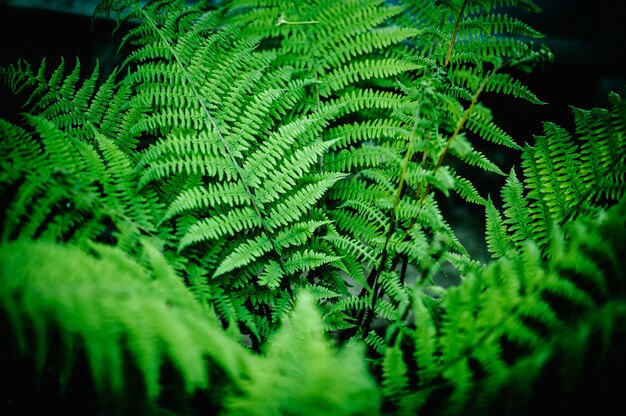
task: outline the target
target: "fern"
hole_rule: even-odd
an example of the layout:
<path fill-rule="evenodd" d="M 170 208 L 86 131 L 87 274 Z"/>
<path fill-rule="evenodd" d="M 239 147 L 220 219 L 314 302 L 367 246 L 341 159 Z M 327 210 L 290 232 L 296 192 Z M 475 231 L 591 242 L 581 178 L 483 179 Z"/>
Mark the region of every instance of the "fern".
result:
<path fill-rule="evenodd" d="M 243 235 L 223 247 L 218 256 L 229 262 L 217 266 L 216 275 L 231 272 L 229 278 L 219 282 L 225 288 L 250 282 L 252 275 L 259 273 L 258 294 L 253 291 L 243 297 L 257 297 L 267 287 L 276 288 L 282 278 L 333 261 L 333 254 L 319 256 L 318 260 L 305 266 L 293 262 L 308 251 L 295 247 L 307 243 L 306 239 L 283 246 L 276 240 L 285 234 L 294 232 L 311 221 L 318 221 L 318 216 L 311 216 L 314 205 L 331 185 L 343 176 L 336 174 L 312 174 L 316 159 L 334 143 L 314 137 L 327 123 L 323 114 L 298 116 L 286 121 L 278 118 L 301 97 L 307 84 L 291 78 L 293 70 L 286 68 L 266 71 L 276 59 L 276 54 L 253 51 L 254 41 L 238 41 L 235 29 L 220 30 L 216 27 L 219 13 L 203 12 L 197 8 L 175 10 L 172 6 L 155 4 L 142 9 L 130 2 L 126 18 L 137 16 L 143 21 L 142 26 L 129 33 L 125 41 L 142 45 L 126 59 L 127 65 L 136 65 L 136 71 L 122 82 L 137 93 L 133 100 L 139 108 L 149 102 L 153 109 L 135 128 L 138 133 L 157 138 L 143 153 L 138 165 L 141 172 L 140 187 L 172 177 L 183 182 L 183 192 L 164 195 L 164 202 L 168 207 L 160 223 L 165 225 L 182 216 L 197 219 L 180 228 L 182 236 L 178 242 L 171 242 L 179 251 L 192 249 L 202 243 Z M 265 264 L 250 257 L 240 257 L 235 267 L 228 264 L 233 255 L 256 254 L 245 250 L 251 241 L 266 241 L 261 253 L 274 253 L 275 259 Z M 177 27 L 187 25 L 189 29 L 182 38 L 178 36 Z M 203 261 L 201 251 L 196 260 L 201 267 L 212 267 Z M 166 10 L 173 18 L 161 21 Z M 229 79 L 235 66 L 237 79 Z M 242 315 L 240 321 L 255 326 Z M 204 40 L 191 34 L 208 35 Z M 147 39 L 160 39 L 155 45 Z"/>
<path fill-rule="evenodd" d="M 535 145 L 526 147 L 523 156 L 524 182 L 520 183 L 512 171 L 502 192 L 505 209 L 504 225 L 508 225 L 509 236 L 507 244 L 520 245 L 526 238 L 531 238 L 542 244 L 547 243 L 547 236 L 554 222 L 561 223 L 621 198 L 624 193 L 623 171 L 624 167 L 624 142 L 622 138 L 626 129 L 623 115 L 624 103 L 616 94 L 610 95 L 611 109 L 595 109 L 591 112 L 573 108 L 576 122 L 576 136 L 572 137 L 565 129 L 550 123 L 544 125 L 545 135 L 537 137 Z"/>
<path fill-rule="evenodd" d="M 154 198 L 152 192 L 139 192 L 133 185 L 132 157 L 129 153 L 136 145 L 136 136 L 127 133 L 126 124 L 138 119 L 138 112 L 123 105 L 129 90 L 115 87 L 111 77 L 96 90 L 97 70 L 76 90 L 80 67 L 78 63 L 70 75 L 64 78 L 64 63 L 62 63 L 47 80 L 45 60 L 36 73 L 24 62 L 2 71 L 2 77 L 17 93 L 30 85 L 35 88 L 28 101 L 38 100 L 27 119 L 37 136 L 30 132 L 16 130 L 5 123 L 7 144 L 2 153 L 16 167 L 32 164 L 35 168 L 27 171 L 22 170 L 18 177 L 24 181 L 13 197 L 3 235 L 5 241 L 22 236 L 31 238 L 40 236 L 57 241 L 100 239 L 115 231 L 120 231 L 114 238 L 124 242 L 127 250 L 136 250 L 139 233 L 154 233 L 154 210 L 148 202 Z M 28 138 L 20 147 L 24 149 L 18 153 L 11 150 L 15 142 L 24 140 L 25 134 Z M 37 206 L 36 212 L 29 212 L 30 206 Z M 31 217 L 27 223 L 22 219 L 26 216 Z"/>
<path fill-rule="evenodd" d="M 528 241 L 519 253 L 510 251 L 481 272 L 465 280 L 459 287 L 449 290 L 435 307 L 438 311 L 435 317 L 429 310 L 434 306 L 425 295 L 415 296 L 416 328 L 414 332 L 417 391 L 406 395 L 398 405 L 402 413 L 412 413 L 426 407 L 438 413 L 468 412 L 473 414 L 526 413 L 530 406 L 537 406 L 538 386 L 556 394 L 555 387 L 564 383 L 569 387 L 557 394 L 561 408 L 572 408 L 583 401 L 574 396 L 573 392 L 590 382 L 592 367 L 607 369 L 612 359 L 620 356 L 620 352 L 611 348 L 611 343 L 623 339 L 623 332 L 617 323 L 624 319 L 621 262 L 619 256 L 624 244 L 624 200 L 600 217 L 581 219 L 567 227 L 567 237 L 556 227 L 550 236 L 552 241 L 550 260 L 543 260 L 535 243 Z M 596 357 L 594 364 L 584 369 L 574 363 L 582 361 L 591 345 L 607 352 Z M 513 386 L 522 380 L 524 386 L 515 389 L 515 407 L 506 405 Z M 384 378 L 399 377 L 397 370 L 386 374 Z M 555 368 L 571 368 L 571 372 L 562 373 Z M 544 383 L 547 378 L 554 381 L 552 386 Z M 598 330 L 591 330 L 591 325 L 598 325 Z M 616 386 L 610 386 L 611 392 L 620 388 Z M 594 395 L 604 393 L 594 389 Z M 606 320 L 600 325 L 596 319 Z"/>
<path fill-rule="evenodd" d="M 302 292 L 290 317 L 284 320 L 283 329 L 272 338 L 264 358 L 242 387 L 241 394 L 235 395 L 229 401 L 227 414 L 249 414 L 256 415 L 297 413 L 303 415 L 312 415 L 331 412 L 338 415 L 352 415 L 377 412 L 378 404 L 378 396 L 373 382 L 367 374 L 361 355 L 363 350 L 356 345 L 350 345 L 339 351 L 335 351 L 323 337 L 322 321 L 313 304 L 311 295 L 307 292 Z"/>
<path fill-rule="evenodd" d="M 524 145 L 500 128 L 483 99 L 487 94 L 503 94 L 539 105 L 543 101 L 515 77 L 552 59 L 546 47 L 532 45 L 541 35 L 509 10 L 541 11 L 531 0 L 273 1 L 239 0 L 212 2 L 105 0 L 96 12 L 112 12 L 124 34 L 120 47 L 123 64 L 102 80 L 97 67 L 82 80 L 80 62 L 68 69 L 64 60 L 49 75 L 45 59 L 38 67 L 22 61 L 0 70 L 0 77 L 15 93 L 27 95 L 25 122 L 19 126 L 0 120 L 0 191 L 3 197 L 1 304 L 3 330 L 15 336 L 6 350 L 61 379 L 60 388 L 80 382 L 85 363 L 102 406 L 80 412 L 106 411 L 106 402 L 118 403 L 112 413 L 196 413 L 202 408 L 217 414 L 321 414 L 510 413 L 542 410 L 543 390 L 560 400 L 558 410 L 576 408 L 584 399 L 584 379 L 599 383 L 589 397 L 606 397 L 600 380 L 605 373 L 618 382 L 608 363 L 623 358 L 623 305 L 624 197 L 624 104 L 616 94 L 609 97 L 611 109 L 574 110 L 575 134 L 548 122 L 535 142 Z M 486 244 L 494 259 L 485 266 L 470 256 L 438 204 L 453 192 L 464 202 L 486 206 Z M 472 171 L 507 176 L 479 147 L 479 139 L 522 153 L 522 166 L 508 175 L 499 207 L 474 185 Z M 446 289 L 433 284 L 448 273 L 460 274 L 461 284 Z M 136 394 L 142 399 L 136 404 L 123 400 Z"/>
<path fill-rule="evenodd" d="M 528 170 L 528 197 L 524 196 L 524 186 L 512 173 L 503 189 L 507 220 L 503 219 L 491 200 L 487 205 L 487 244 L 497 260 L 471 274 L 458 288 L 449 289 L 436 304 L 436 313 L 431 312 L 434 301 L 420 292 L 414 298 L 416 325 L 411 343 L 418 372 L 414 377 L 419 386 L 418 390 L 394 401 L 401 413 L 413 413 L 425 407 L 445 414 L 463 412 L 481 414 L 503 412 L 497 403 L 506 402 L 514 383 L 524 380 L 525 387 L 515 389 L 516 407 L 504 407 L 507 414 L 524 413 L 538 405 L 536 389 L 550 389 L 545 380 L 569 386 L 558 394 L 559 408 L 573 408 L 583 402 L 573 396 L 590 377 L 578 364 L 567 376 L 556 370 L 581 361 L 591 345 L 611 353 L 600 355 L 593 365 L 609 373 L 607 366 L 612 357 L 619 359 L 620 353 L 611 349 L 609 339 L 623 339 L 623 331 L 615 325 L 623 319 L 623 302 L 622 261 L 619 256 L 624 244 L 624 198 L 607 211 L 593 204 L 590 194 L 601 189 L 577 191 L 575 185 L 567 186 L 569 181 L 578 181 L 570 169 L 573 162 L 579 170 L 584 170 L 576 145 L 565 130 L 547 124 L 546 129 L 556 143 L 547 151 L 544 137 L 538 137 L 536 147 L 527 146 L 523 155 L 525 165 L 529 159 L 548 168 Z M 531 212 L 533 199 L 543 210 L 543 220 L 550 226 L 545 233 L 533 232 Z M 565 188 L 551 198 L 533 193 L 544 189 L 556 176 L 569 174 L 560 180 Z M 614 135 L 605 131 L 606 136 L 597 136 L 597 142 L 613 141 Z M 558 211 L 558 198 L 566 198 L 571 195 L 563 211 Z M 606 126 L 620 126 L 621 112 L 615 111 L 614 121 Z M 597 331 L 589 329 L 597 319 L 606 319 Z M 398 377 L 398 370 L 384 375 L 384 380 Z M 567 219 L 557 213 L 575 209 Z M 618 189 L 624 185 L 616 181 L 611 188 Z M 601 390 L 593 390 L 592 395 L 603 396 Z M 565 342 L 572 342 L 571 348 L 564 349 Z M 539 156 L 537 149 L 546 149 Z M 445 394 L 445 400 L 441 401 L 440 394 Z M 581 217 L 571 223 L 574 216 Z"/>
<path fill-rule="evenodd" d="M 3 244 L 0 251 L 2 262 L 2 313 L 7 317 L 16 337 L 15 342 L 22 353 L 34 354 L 39 372 L 54 356 L 49 355 L 55 345 L 51 345 L 54 333 L 68 357 L 73 357 L 81 345 L 88 360 L 97 390 L 121 396 L 125 388 L 125 373 L 130 366 L 136 366 L 141 374 L 147 399 L 155 399 L 160 393 L 160 372 L 164 362 L 171 362 L 180 374 L 187 392 L 208 387 L 209 380 L 206 364 L 206 355 L 210 357 L 235 380 L 245 370 L 249 357 L 236 343 L 224 335 L 216 322 L 200 318 L 200 309 L 174 275 L 171 268 L 154 248 L 146 245 L 146 252 L 151 258 L 151 264 L 144 265 L 116 250 L 105 246 L 93 246 L 93 255 L 72 247 L 43 242 L 18 242 Z M 60 362 L 66 383 L 72 366 L 72 361 Z"/>

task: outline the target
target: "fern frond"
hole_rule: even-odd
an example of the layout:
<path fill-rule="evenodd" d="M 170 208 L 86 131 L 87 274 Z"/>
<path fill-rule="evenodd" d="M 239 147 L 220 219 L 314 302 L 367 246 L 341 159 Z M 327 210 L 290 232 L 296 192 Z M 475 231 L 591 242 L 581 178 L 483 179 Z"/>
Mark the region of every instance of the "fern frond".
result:
<path fill-rule="evenodd" d="M 408 386 L 407 368 L 402 356 L 402 351 L 399 344 L 394 345 L 396 346 L 386 348 L 382 364 L 383 374 L 383 392 L 386 397 L 393 398 L 401 395 Z"/>
<path fill-rule="evenodd" d="M 3 240 L 15 239 L 20 235 L 32 238 L 49 231 L 51 240 L 63 240 L 86 216 L 89 211 L 94 209 L 97 204 L 97 191 L 91 183 L 97 179 L 96 172 L 89 170 L 85 159 L 81 154 L 80 144 L 73 140 L 68 140 L 62 132 L 50 121 L 34 116 L 27 116 L 27 120 L 34 128 L 40 137 L 36 138 L 22 129 L 8 128 L 2 132 L 11 135 L 6 138 L 8 145 L 20 138 L 25 141 L 10 153 L 15 159 L 14 165 L 25 167 L 34 163 L 28 170 L 13 172 L 12 179 L 20 183 L 11 199 L 6 215 L 6 222 L 3 228 Z"/>
<path fill-rule="evenodd" d="M 477 37 L 485 33 L 515 35 L 532 38 L 540 38 L 544 35 L 534 29 L 529 25 L 518 19 L 505 14 L 495 13 L 482 18 L 469 18 L 464 21 L 461 26 L 462 30 L 467 31 L 469 36 Z"/>
<path fill-rule="evenodd" d="M 469 130 L 477 134 L 483 139 L 494 143 L 512 148 L 518 150 L 522 150 L 522 148 L 505 132 L 493 123 L 489 118 L 477 111 L 475 111 L 469 118 L 467 122 L 467 126 Z"/>
<path fill-rule="evenodd" d="M 440 363 L 437 356 L 440 346 L 438 345 L 437 330 L 433 316 L 430 310 L 433 306 L 434 301 L 423 294 L 416 294 L 413 304 L 413 309 L 415 316 L 416 327 L 413 334 L 415 346 L 414 359 L 418 367 L 418 378 L 420 385 L 424 386 L 432 382 L 441 370 Z"/>
<path fill-rule="evenodd" d="M 202 241 L 216 239 L 222 236 L 231 236 L 245 229 L 249 229 L 255 227 L 259 227 L 261 223 L 256 214 L 255 210 L 249 207 L 230 209 L 227 213 L 204 219 L 191 226 L 187 233 L 180 241 L 179 250 L 182 250 L 192 244 Z"/>
<path fill-rule="evenodd" d="M 300 271 L 307 271 L 318 267 L 322 265 L 337 261 L 341 257 L 334 256 L 330 256 L 324 253 L 314 251 L 305 249 L 305 250 L 296 252 L 289 258 L 285 262 L 284 266 L 287 273 L 294 273 Z"/>
<path fill-rule="evenodd" d="M 509 74 L 500 74 L 497 74 L 491 77 L 485 88 L 488 91 L 494 91 L 499 93 L 510 94 L 517 98 L 522 98 L 534 104 L 546 104 L 542 101 L 524 85 L 518 80 L 513 79 Z"/>
<path fill-rule="evenodd" d="M 418 68 L 419 66 L 409 62 L 405 62 L 398 60 L 389 59 L 384 61 L 376 61 L 366 60 L 347 63 L 319 80 L 323 83 L 320 89 L 320 96 L 326 97 L 339 90 L 341 90 L 347 86 L 361 81 L 373 78 L 387 78 L 410 71 Z"/>
<path fill-rule="evenodd" d="M 23 128 L 15 125 L 3 119 L 0 119 L 0 136 L 4 139 L 0 141 L 0 160 L 2 160 L 2 170 L 0 174 L 0 182 L 4 189 L 5 184 L 9 184 L 28 172 L 32 167 L 41 165 L 46 163 L 41 161 L 42 155 L 41 149 L 39 143 Z"/>
<path fill-rule="evenodd" d="M 327 156 L 324 158 L 325 168 L 330 171 L 345 172 L 384 165 L 385 167 L 398 168 L 401 163 L 401 158 L 396 150 L 378 146 L 364 146 L 357 148 L 345 149 Z"/>
<path fill-rule="evenodd" d="M 533 237 L 533 232 L 530 221 L 530 214 L 526 199 L 524 198 L 523 189 L 523 184 L 516 177 L 514 170 L 512 170 L 501 192 L 504 203 L 504 213 L 507 218 L 503 221 L 509 228 L 511 234 L 511 238 L 518 246 L 522 242 Z"/>
<path fill-rule="evenodd" d="M 476 166 L 486 171 L 495 173 L 504 176 L 504 174 L 499 167 L 492 162 L 482 153 L 474 149 L 469 141 L 467 141 L 464 137 L 459 135 L 455 139 L 450 148 L 450 154 L 458 158 L 465 163 L 472 166 Z"/>
<path fill-rule="evenodd" d="M 496 258 L 504 256 L 508 250 L 512 249 L 512 238 L 507 235 L 506 228 L 499 212 L 490 199 L 489 199 L 486 206 L 486 240 L 488 249 L 492 254 Z"/>
<path fill-rule="evenodd" d="M 342 148 L 357 143 L 371 141 L 383 141 L 382 138 L 393 136 L 402 128 L 403 123 L 397 120 L 391 119 L 375 119 L 365 121 L 361 123 L 345 124 L 327 129 L 327 135 L 332 138 L 336 138 L 339 140 L 333 146 L 333 148 Z"/>
<path fill-rule="evenodd" d="M 574 109 L 576 124 L 576 135 L 572 136 L 566 129 L 550 123 L 544 123 L 545 136 L 537 136 L 535 146 L 527 146 L 523 153 L 524 183 L 519 182 L 512 171 L 503 190 L 504 213 L 507 218 L 504 222 L 509 228 L 512 240 L 517 244 L 530 237 L 541 244 L 545 244 L 553 223 L 561 223 L 598 208 L 593 201 L 603 197 L 621 197 L 624 192 L 624 179 L 622 174 L 625 150 L 622 142 L 614 141 L 624 134 L 626 122 L 623 112 L 623 102 L 616 98 L 611 110 L 596 109 L 592 113 Z"/>
<path fill-rule="evenodd" d="M 351 113 L 355 113 L 367 108 L 376 109 L 385 109 L 394 110 L 402 105 L 401 95 L 391 92 L 368 89 L 356 89 L 328 102 L 327 106 L 331 109 L 336 108 L 339 116 Z"/>
<path fill-rule="evenodd" d="M 184 212 L 203 209 L 225 205 L 243 205 L 249 202 L 249 196 L 242 184 L 235 182 L 227 182 L 223 183 L 208 184 L 207 186 L 195 187 L 184 191 L 177 195 L 175 200 L 170 204 L 161 221 L 165 221 Z"/>
<path fill-rule="evenodd" d="M 95 139 L 102 155 L 103 162 L 110 173 L 107 178 L 102 180 L 106 193 L 114 197 L 111 202 L 119 207 L 122 216 L 128 218 L 145 231 L 150 232 L 155 231 L 154 222 L 148 200 L 142 195 L 138 191 L 134 186 L 137 182 L 135 178 L 135 173 L 131 168 L 132 162 L 130 158 L 111 140 L 97 132 L 95 132 Z"/>
<path fill-rule="evenodd" d="M 623 258 L 615 256 L 624 246 L 625 225 L 623 216 L 625 204 L 623 198 L 617 205 L 599 215 L 583 217 L 563 228 L 553 227 L 549 232 L 550 256 L 545 257 L 536 243 L 528 240 L 518 251 L 507 249 L 499 259 L 466 279 L 457 287 L 447 290 L 435 315 L 440 317 L 435 321 L 429 319 L 429 313 L 421 306 L 416 311 L 416 318 L 421 317 L 415 330 L 416 351 L 428 346 L 427 354 L 415 353 L 416 366 L 429 365 L 418 374 L 422 390 L 406 396 L 401 402 L 407 412 L 433 405 L 436 413 L 454 412 L 461 408 L 478 413 L 493 412 L 498 400 L 507 395 L 523 369 L 526 383 L 551 389 L 543 380 L 562 377 L 561 371 L 569 365 L 562 357 L 581 361 L 587 354 L 587 345 L 601 342 L 597 332 L 622 338 L 624 332 L 613 326 L 614 319 L 621 320 L 622 308 L 615 309 L 623 294 Z M 517 405 L 528 409 L 537 406 L 532 388 L 518 390 L 520 397 Z M 597 331 L 589 331 L 587 319 L 604 315 L 608 324 Z M 418 337 L 425 328 L 430 328 L 441 348 L 434 361 L 431 354 L 438 349 L 430 338 Z M 569 385 L 581 385 L 588 382 L 587 376 L 574 370 Z M 563 402 L 577 399 L 571 392 L 559 389 L 553 393 Z M 444 402 L 433 403 L 435 391 L 449 391 Z M 563 336 L 572 344 L 565 349 Z M 601 356 L 597 362 L 607 362 L 608 357 Z M 616 285 L 609 293 L 607 285 Z M 422 379 L 431 380 L 425 385 L 421 384 Z M 423 370 L 432 371 L 424 377 Z M 581 338 L 569 338 L 574 333 Z"/>
<path fill-rule="evenodd" d="M 251 182 L 259 185 L 256 194 L 260 202 L 264 204 L 274 202 L 281 196 L 285 197 L 287 195 L 282 195 L 292 190 L 296 183 L 296 178 L 301 178 L 304 173 L 310 170 L 313 165 L 319 158 L 333 143 L 332 142 L 316 142 L 295 151 L 290 157 L 285 159 L 283 164 L 278 170 L 275 163 L 272 170 L 261 169 L 257 168 L 251 176 Z M 334 180 L 338 180 L 343 176 L 337 175 Z M 263 177 L 271 172 L 271 177 Z M 265 179 L 261 185 L 260 181 L 261 179 Z M 317 183 L 322 184 L 322 179 Z M 244 169 L 250 169 L 247 165 Z"/>
<path fill-rule="evenodd" d="M 124 92 L 114 84 L 115 72 L 99 86 L 99 64 L 96 65 L 91 75 L 79 85 L 81 66 L 78 60 L 69 75 L 65 76 L 65 63 L 63 59 L 50 77 L 46 75 L 46 63 L 44 58 L 36 72 L 28 62 L 21 61 L 0 71 L 0 77 L 16 94 L 25 89 L 32 89 L 26 104 L 29 108 L 30 114 L 49 120 L 67 135 L 81 141 L 93 142 L 93 129 L 110 138 L 114 138 L 126 149 L 133 149 L 136 144 L 136 137 L 121 128 L 125 117 L 136 121 L 137 114 L 128 108 L 124 99 Z"/>
<path fill-rule="evenodd" d="M 378 393 L 364 366 L 362 349 L 355 345 L 348 345 L 340 350 L 333 348 L 323 335 L 323 325 L 320 316 L 313 303 L 311 294 L 302 291 L 292 313 L 283 318 L 282 328 L 274 337 L 268 347 L 265 360 L 259 361 L 238 394 L 231 396 L 227 403 L 228 414 L 249 414 L 253 415 L 280 414 L 298 409 L 298 413 L 304 415 L 316 415 L 331 410 L 338 415 L 349 415 L 357 412 L 368 413 L 376 413 L 379 405 Z M 329 384 L 337 387 L 329 390 Z"/>
<path fill-rule="evenodd" d="M 485 205 L 487 202 L 478 192 L 470 181 L 457 175 L 456 174 L 455 180 L 454 191 L 458 193 L 465 201 L 478 204 Z"/>
<path fill-rule="evenodd" d="M 160 368 L 166 362 L 172 362 L 183 379 L 187 393 L 209 386 L 205 355 L 212 357 L 235 380 L 245 368 L 248 357 L 244 351 L 224 335 L 214 322 L 198 318 L 198 307 L 175 278 L 167 277 L 171 272 L 163 262 L 154 265 L 154 270 L 144 268 L 116 249 L 94 246 L 98 259 L 73 247 L 22 241 L 3 245 L 0 251 L 2 266 L 2 309 L 11 319 L 11 325 L 23 353 L 33 354 L 42 360 L 46 357 L 52 331 L 58 331 L 70 352 L 78 339 L 89 362 L 98 391 L 120 394 L 126 385 L 123 374 L 126 357 L 139 369 L 148 399 L 153 400 L 160 394 Z M 137 309 L 148 312 L 153 319 L 145 319 L 145 314 L 136 314 Z M 111 285 L 112 279 L 118 283 L 113 290 Z M 29 327 L 36 329 L 32 334 L 25 329 Z"/>
<path fill-rule="evenodd" d="M 268 229 L 273 230 L 299 220 L 305 212 L 312 208 L 315 203 L 322 197 L 329 188 L 333 186 L 336 182 L 344 177 L 344 174 L 332 173 L 324 173 L 311 177 L 312 181 L 301 189 L 290 195 L 285 200 L 274 207 L 269 213 L 267 225 Z"/>

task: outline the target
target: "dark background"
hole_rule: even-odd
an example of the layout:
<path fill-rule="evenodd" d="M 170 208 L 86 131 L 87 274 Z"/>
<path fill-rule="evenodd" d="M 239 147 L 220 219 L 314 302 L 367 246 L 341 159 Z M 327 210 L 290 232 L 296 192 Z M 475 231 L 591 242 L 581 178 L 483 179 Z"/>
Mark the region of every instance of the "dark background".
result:
<path fill-rule="evenodd" d="M 587 108 L 607 105 L 606 97 L 609 91 L 615 91 L 626 97 L 626 50 L 625 46 L 626 32 L 623 1 L 537 0 L 537 4 L 545 10 L 542 14 L 518 13 L 519 17 L 547 36 L 542 41 L 549 46 L 556 60 L 544 68 L 529 75 L 520 74 L 520 78 L 548 105 L 537 106 L 505 96 L 486 96 L 482 101 L 492 109 L 496 122 L 516 139 L 519 144 L 532 143 L 533 135 L 542 134 L 541 122 L 545 120 L 556 122 L 573 132 L 573 122 L 568 106 Z M 108 74 L 117 63 L 116 50 L 121 35 L 111 35 L 115 26 L 112 21 L 99 19 L 91 26 L 91 13 L 98 0 L 0 0 L 0 66 L 7 66 L 22 58 L 37 66 L 43 57 L 47 57 L 49 71 L 57 66 L 61 57 L 65 57 L 67 66 L 73 67 L 76 56 L 81 60 L 83 77 L 88 75 L 98 59 L 101 64 L 101 74 Z M 469 252 L 480 259 L 487 260 L 484 242 L 484 213 L 482 207 L 469 207 L 454 197 L 449 199 L 441 199 L 442 206 Z M 494 201 L 499 202 L 499 190 L 505 178 L 468 171 L 461 173 L 473 179 L 482 195 L 490 195 Z M 0 117 L 17 122 L 24 97 L 13 97 L 5 85 L 0 85 Z M 477 142 L 478 146 L 507 173 L 513 166 L 519 166 L 519 152 L 504 151 Z"/>

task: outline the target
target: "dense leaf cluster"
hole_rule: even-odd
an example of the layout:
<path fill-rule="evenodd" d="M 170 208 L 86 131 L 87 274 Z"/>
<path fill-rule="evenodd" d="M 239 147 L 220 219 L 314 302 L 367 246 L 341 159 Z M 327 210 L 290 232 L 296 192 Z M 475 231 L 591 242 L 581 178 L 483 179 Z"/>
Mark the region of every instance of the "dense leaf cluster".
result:
<path fill-rule="evenodd" d="M 34 374 L 36 391 L 52 391 L 62 411 L 130 413 L 318 414 L 522 414 L 541 407 L 543 398 L 552 396 L 556 411 L 575 409 L 590 399 L 615 402 L 624 361 L 624 301 L 626 105 L 616 94 L 609 97 L 610 109 L 574 110 L 575 133 L 546 122 L 543 135 L 523 146 L 497 126 L 481 101 L 485 94 L 507 94 L 539 105 L 542 101 L 514 76 L 549 61 L 551 53 L 529 41 L 542 35 L 509 13 L 515 7 L 532 12 L 540 11 L 530 0 L 341 0 L 236 0 L 212 2 L 104 0 L 95 13 L 111 13 L 126 32 L 122 42 L 123 64 L 104 80 L 97 69 L 83 80 L 79 61 L 68 70 L 64 61 L 49 73 L 46 61 L 34 66 L 24 61 L 0 70 L 0 79 L 16 93 L 27 93 L 27 113 L 21 126 L 0 119 L 0 189 L 4 205 L 0 254 L 0 307 L 2 331 L 10 336 L 5 353 Z M 470 257 L 436 202 L 451 193 L 486 209 L 486 241 L 494 260 L 485 265 Z M 474 145 L 481 139 L 522 153 L 522 178 L 511 171 L 502 190 L 501 209 L 456 170 L 463 165 L 506 177 L 503 171 Z M 95 398 L 84 406 L 71 400 L 80 378 L 91 377 Z M 8 390 L 7 410 L 17 412 L 31 405 L 18 387 Z M 434 285 L 434 277 L 451 269 L 462 277 L 460 285 L 447 289 Z"/>

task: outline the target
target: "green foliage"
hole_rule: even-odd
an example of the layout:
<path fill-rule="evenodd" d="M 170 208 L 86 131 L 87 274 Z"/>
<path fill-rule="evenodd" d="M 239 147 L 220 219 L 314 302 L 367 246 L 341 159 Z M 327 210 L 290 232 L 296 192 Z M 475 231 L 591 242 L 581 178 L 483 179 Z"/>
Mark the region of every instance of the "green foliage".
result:
<path fill-rule="evenodd" d="M 504 94 L 536 104 L 543 102 L 515 77 L 518 70 L 528 71 L 552 58 L 546 48 L 531 43 L 542 35 L 508 12 L 514 7 L 538 13 L 533 1 L 434 0 L 266 1 L 240 0 L 209 2 L 102 0 L 96 13 L 112 12 L 123 31 L 123 64 L 102 81 L 98 67 L 83 81 L 79 62 L 67 70 L 64 60 L 49 75 L 46 60 L 36 67 L 22 61 L 0 70 L 0 79 L 17 94 L 27 94 L 25 122 L 19 126 L 0 119 L 0 190 L 3 200 L 0 293 L 3 332 L 11 335 L 10 354 L 32 361 L 40 375 L 54 366 L 61 389 L 81 382 L 81 361 L 100 403 L 81 412 L 106 411 L 107 403 L 125 403 L 109 413 L 196 414 L 205 411 L 230 414 L 493 414 L 539 411 L 546 396 L 558 403 L 555 413 L 599 397 L 612 404 L 622 368 L 624 332 L 623 254 L 626 235 L 624 191 L 626 108 L 621 98 L 611 94 L 609 109 L 574 110 L 575 134 L 551 123 L 544 124 L 544 134 L 523 147 L 494 122 L 490 109 L 480 102 L 486 94 Z M 452 192 L 468 203 L 486 207 L 486 243 L 494 258 L 487 266 L 471 258 L 437 203 Z M 493 160 L 476 149 L 480 139 L 523 154 L 520 179 L 512 169 L 502 190 L 503 207 L 498 207 L 453 165 L 506 176 Z M 446 289 L 432 285 L 438 274 L 460 274 L 460 285 Z M 141 406 L 127 404 L 138 391 Z M 598 388 L 585 390 L 586 380 Z"/>
<path fill-rule="evenodd" d="M 448 290 L 436 304 L 436 313 L 430 312 L 433 302 L 423 295 L 416 297 L 414 307 L 416 326 L 411 343 L 415 351 L 413 358 L 418 369 L 414 377 L 418 387 L 416 392 L 408 394 L 398 405 L 400 414 L 415 414 L 421 410 L 439 414 L 527 414 L 530 409 L 542 410 L 541 397 L 551 397 L 559 403 L 555 409 L 577 409 L 590 397 L 607 397 L 620 391 L 619 371 L 610 367 L 623 358 L 625 306 L 624 301 L 624 260 L 622 254 L 626 246 L 626 200 L 622 199 L 617 205 L 592 217 L 582 218 L 561 229 L 555 226 L 550 233 L 549 257 L 545 258 L 536 242 L 528 240 L 519 251 L 510 250 L 479 273 L 469 276 L 457 287 Z M 384 375 L 386 380 L 393 380 L 405 373 L 405 367 Z"/>
<path fill-rule="evenodd" d="M 576 133 L 573 137 L 563 128 L 551 123 L 544 123 L 544 135 L 536 137 L 534 146 L 527 145 L 524 151 L 522 165 L 525 176 L 523 184 L 518 181 L 514 172 L 511 173 L 502 192 L 505 210 L 505 221 L 494 213 L 488 223 L 488 227 L 500 228 L 508 226 L 508 235 L 499 237 L 504 245 L 522 245 L 526 239 L 531 238 L 542 245 L 546 243 L 553 223 L 563 224 L 579 215 L 591 212 L 598 207 L 604 207 L 621 199 L 625 192 L 623 175 L 626 168 L 626 122 L 624 116 L 626 104 L 617 94 L 609 94 L 611 108 L 590 110 L 572 109 L 576 125 Z"/>
<path fill-rule="evenodd" d="M 380 405 L 375 384 L 369 375 L 364 361 L 362 345 L 350 344 L 337 352 L 325 338 L 321 318 L 313 302 L 313 297 L 305 291 L 298 296 L 298 301 L 292 313 L 283 319 L 283 327 L 267 344 L 267 350 L 247 381 L 243 383 L 241 394 L 229 399 L 227 414 L 237 415 L 242 414 L 256 415 L 281 414 L 316 415 L 322 414 L 347 415 L 376 414 Z"/>
<path fill-rule="evenodd" d="M 125 372 L 135 366 L 141 376 L 147 399 L 155 399 L 160 393 L 160 369 L 167 360 L 181 376 L 186 392 L 209 387 L 207 358 L 211 359 L 232 379 L 239 379 L 251 358 L 246 351 L 224 333 L 215 320 L 206 316 L 156 248 L 146 245 L 142 264 L 118 249 L 94 244 L 90 254 L 71 246 L 42 242 L 19 241 L 5 244 L 0 247 L 2 312 L 7 318 L 15 337 L 15 344 L 21 353 L 34 355 L 36 368 L 41 372 L 50 361 L 49 351 L 60 347 L 64 352 L 61 367 L 63 385 L 71 373 L 75 354 L 83 350 L 88 359 L 96 390 L 121 396 L 125 388 Z M 54 345 L 55 336 L 61 345 Z"/>

